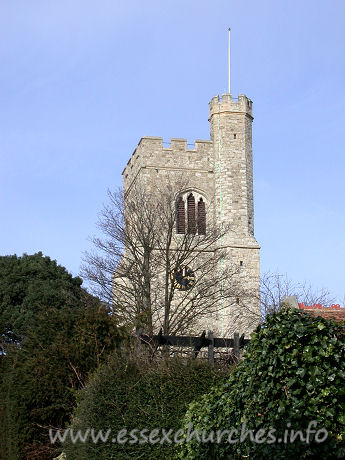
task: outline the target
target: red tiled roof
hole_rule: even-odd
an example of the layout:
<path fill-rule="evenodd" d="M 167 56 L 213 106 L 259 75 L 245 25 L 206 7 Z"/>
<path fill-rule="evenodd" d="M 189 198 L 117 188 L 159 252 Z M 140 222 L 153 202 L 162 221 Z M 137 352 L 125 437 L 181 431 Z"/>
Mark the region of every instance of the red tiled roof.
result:
<path fill-rule="evenodd" d="M 325 307 L 320 304 L 315 304 L 311 306 L 307 306 L 302 303 L 299 303 L 299 309 L 303 310 L 304 312 L 315 316 L 319 315 L 327 319 L 331 319 L 337 321 L 345 321 L 345 308 L 341 308 L 339 304 L 333 304 L 329 307 Z"/>

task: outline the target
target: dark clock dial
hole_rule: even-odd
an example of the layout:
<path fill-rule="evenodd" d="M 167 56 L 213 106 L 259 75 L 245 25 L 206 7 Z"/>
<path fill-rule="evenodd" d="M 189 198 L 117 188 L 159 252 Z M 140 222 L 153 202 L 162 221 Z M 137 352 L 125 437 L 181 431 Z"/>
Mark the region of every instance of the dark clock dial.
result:
<path fill-rule="evenodd" d="M 178 268 L 171 273 L 171 277 L 172 281 L 174 284 L 175 288 L 179 289 L 180 290 L 185 290 L 189 289 L 194 285 L 195 281 L 195 275 L 193 271 L 187 266 L 183 265 Z"/>

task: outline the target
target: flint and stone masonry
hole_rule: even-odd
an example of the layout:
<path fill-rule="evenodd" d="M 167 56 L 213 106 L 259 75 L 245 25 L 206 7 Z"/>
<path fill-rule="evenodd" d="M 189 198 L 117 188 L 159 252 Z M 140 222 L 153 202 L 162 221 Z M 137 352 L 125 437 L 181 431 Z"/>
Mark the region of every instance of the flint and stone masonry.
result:
<path fill-rule="evenodd" d="M 232 230 L 222 239 L 222 244 L 229 252 L 229 263 L 240 268 L 238 276 L 244 293 L 248 293 L 248 297 L 239 299 L 224 312 L 206 319 L 203 324 L 196 325 L 197 330 L 213 330 L 215 334 L 226 335 L 235 332 L 243 333 L 247 336 L 256 326 L 260 319 L 260 310 L 259 287 L 260 280 L 259 251 L 260 247 L 254 236 L 253 171 L 252 142 L 252 101 L 244 95 L 239 95 L 237 99 L 232 98 L 232 94 L 224 94 L 221 98 L 217 96 L 213 97 L 209 105 L 210 140 L 196 140 L 192 149 L 186 139 L 172 138 L 169 146 L 165 146 L 161 137 L 143 136 L 123 171 L 123 184 L 125 197 L 138 179 L 148 190 L 155 191 L 157 182 L 161 185 L 183 179 L 188 180 L 188 191 L 192 190 L 195 196 L 203 196 L 206 201 L 207 218 L 214 218 L 217 225 L 230 224 Z"/>

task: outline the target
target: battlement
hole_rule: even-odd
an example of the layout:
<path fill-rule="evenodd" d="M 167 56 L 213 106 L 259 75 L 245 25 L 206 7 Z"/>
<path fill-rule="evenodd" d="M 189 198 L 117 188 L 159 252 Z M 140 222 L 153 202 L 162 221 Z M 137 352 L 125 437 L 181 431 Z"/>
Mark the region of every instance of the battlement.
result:
<path fill-rule="evenodd" d="M 122 173 L 124 175 L 128 174 L 133 168 L 136 169 L 142 165 L 167 163 L 174 162 L 180 162 L 181 160 L 180 154 L 184 153 L 188 154 L 186 161 L 193 163 L 193 158 L 196 160 L 199 158 L 202 162 L 208 161 L 210 153 L 212 149 L 212 142 L 209 140 L 196 140 L 193 144 L 187 143 L 187 139 L 181 138 L 171 138 L 169 142 L 164 142 L 162 137 L 144 136 L 140 140 Z M 194 155 L 190 158 L 189 155 Z"/>
<path fill-rule="evenodd" d="M 181 151 L 185 152 L 187 151 L 204 152 L 204 146 L 208 145 L 213 143 L 209 140 L 201 140 L 197 139 L 194 143 L 188 143 L 186 138 L 171 138 L 169 142 L 165 142 L 162 137 L 143 136 L 139 142 L 138 146 L 160 148 L 163 150 Z"/>
<path fill-rule="evenodd" d="M 223 94 L 221 98 L 219 95 L 212 98 L 209 104 L 210 115 L 210 119 L 214 114 L 225 113 L 244 113 L 252 118 L 252 101 L 244 95 L 240 94 L 237 98 L 232 98 L 232 94 Z"/>

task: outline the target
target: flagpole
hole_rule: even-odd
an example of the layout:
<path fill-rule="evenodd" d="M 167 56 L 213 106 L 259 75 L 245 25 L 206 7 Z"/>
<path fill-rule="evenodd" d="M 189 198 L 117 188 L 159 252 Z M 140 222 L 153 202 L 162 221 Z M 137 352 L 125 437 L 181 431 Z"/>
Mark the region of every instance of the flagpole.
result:
<path fill-rule="evenodd" d="M 230 62 L 230 46 L 231 32 L 231 28 L 229 28 L 228 31 L 228 93 L 231 94 L 231 74 L 230 69 L 231 71 Z"/>

